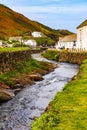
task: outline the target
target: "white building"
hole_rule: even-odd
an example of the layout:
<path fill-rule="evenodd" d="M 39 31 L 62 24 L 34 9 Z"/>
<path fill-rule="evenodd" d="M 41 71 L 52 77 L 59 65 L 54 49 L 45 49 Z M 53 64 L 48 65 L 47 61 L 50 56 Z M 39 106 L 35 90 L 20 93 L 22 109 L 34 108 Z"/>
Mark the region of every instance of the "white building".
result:
<path fill-rule="evenodd" d="M 10 37 L 9 40 L 10 42 L 15 41 L 23 42 L 23 40 L 21 36 L 17 36 L 13 37 Z"/>
<path fill-rule="evenodd" d="M 59 40 L 56 46 L 56 49 L 71 49 L 69 50 L 76 48 L 76 39 L 77 35 L 75 34 L 71 34 L 73 35 L 69 35 L 59 38 Z"/>
<path fill-rule="evenodd" d="M 42 37 L 42 33 L 37 31 L 33 31 L 35 32 L 32 32 L 32 36 L 35 37 Z"/>
<path fill-rule="evenodd" d="M 25 40 L 22 42 L 26 45 L 29 45 L 31 47 L 36 47 L 37 46 L 37 42 L 35 40 L 31 39 L 32 40 Z"/>
<path fill-rule="evenodd" d="M 2 46 L 2 44 L 3 44 L 1 40 L 0 41 L 0 46 Z"/>
<path fill-rule="evenodd" d="M 76 48 L 82 50 L 87 50 L 87 20 L 84 21 L 84 22 L 80 24 L 77 28 L 77 44 Z"/>

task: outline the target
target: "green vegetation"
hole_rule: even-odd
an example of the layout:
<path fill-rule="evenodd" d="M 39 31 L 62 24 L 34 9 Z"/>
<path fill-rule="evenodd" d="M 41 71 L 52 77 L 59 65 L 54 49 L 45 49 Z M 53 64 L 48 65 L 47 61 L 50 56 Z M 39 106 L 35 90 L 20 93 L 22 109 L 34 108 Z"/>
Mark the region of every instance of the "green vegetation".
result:
<path fill-rule="evenodd" d="M 42 55 L 46 58 L 51 60 L 55 60 L 58 61 L 59 60 L 58 55 L 58 50 L 49 50 L 45 51 Z"/>
<path fill-rule="evenodd" d="M 50 37 L 48 37 L 44 36 L 46 37 L 36 38 L 35 37 L 36 43 L 37 41 L 38 46 L 43 46 L 43 47 L 47 46 L 51 46 L 55 45 L 54 39 L 53 41 Z"/>
<path fill-rule="evenodd" d="M 1 48 L 0 53 L 0 73 L 4 72 L 2 73 L 6 72 L 11 71 L 14 69 L 14 65 L 19 62 L 21 63 L 21 62 L 25 61 L 29 61 L 31 57 L 31 50 L 27 47 L 28 48 L 24 47 L 23 48 L 21 47 L 17 48 Z"/>
<path fill-rule="evenodd" d="M 21 43 L 17 41 L 13 42 L 12 43 L 12 47 L 28 47 L 30 46 L 23 43 Z"/>
<path fill-rule="evenodd" d="M 0 48 L 0 53 L 5 52 L 9 52 L 22 51 L 29 50 L 29 47 L 15 47 L 17 48 L 14 47 L 12 48 Z"/>
<path fill-rule="evenodd" d="M 6 48 L 0 49 L 0 102 L 7 101 L 13 97 L 10 96 L 12 96 L 10 92 L 8 92 L 8 89 L 14 89 L 14 93 L 17 94 L 20 90 L 24 88 L 26 84 L 30 84 L 30 85 L 34 83 L 34 81 L 39 80 L 43 79 L 42 78 L 41 74 L 42 75 L 43 75 L 49 72 L 50 71 L 52 71 L 55 66 L 50 63 L 45 62 L 41 62 L 33 59 L 31 57 L 31 53 L 34 52 L 41 51 L 39 50 L 30 50 L 28 46 L 28 48 L 24 48 L 23 47 L 19 48 Z M 17 89 L 18 91 L 15 90 Z"/>
<path fill-rule="evenodd" d="M 82 63 L 84 59 L 87 59 L 87 52 L 74 52 L 70 51 L 72 52 L 65 50 L 63 50 L 59 51 L 55 49 L 53 50 L 54 49 L 49 49 L 51 50 L 47 50 L 44 54 L 43 52 L 43 56 L 49 59 L 58 61 L 63 62 L 75 63 L 80 64 Z"/>
<path fill-rule="evenodd" d="M 16 83 L 10 79 L 15 78 L 21 77 L 27 74 L 34 73 L 44 74 L 45 73 L 51 68 L 51 65 L 49 63 L 45 62 L 40 62 L 34 59 L 30 59 L 29 61 L 24 61 L 18 62 L 13 65 L 13 67 L 12 71 L 4 72 L 3 74 L 3 71 L 0 75 L 0 82 L 2 82 L 8 85 L 12 86 L 12 85 Z"/>
<path fill-rule="evenodd" d="M 81 64 L 80 70 L 78 74 L 71 82 L 66 85 L 65 86 L 62 92 L 58 92 L 52 102 L 50 102 L 50 103 L 45 114 L 44 114 L 39 118 L 32 124 L 32 130 L 87 130 L 87 60 L 85 60 L 82 65 Z"/>

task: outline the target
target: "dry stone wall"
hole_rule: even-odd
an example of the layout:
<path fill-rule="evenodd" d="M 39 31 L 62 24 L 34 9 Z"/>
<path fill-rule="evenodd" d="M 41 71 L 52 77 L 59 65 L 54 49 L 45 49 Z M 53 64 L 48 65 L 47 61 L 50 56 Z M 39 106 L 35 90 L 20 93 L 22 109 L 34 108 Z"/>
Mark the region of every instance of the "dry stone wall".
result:
<path fill-rule="evenodd" d="M 1 52 L 0 55 L 0 70 L 1 72 L 5 72 L 13 69 L 15 63 L 24 61 L 28 61 L 31 57 L 31 51 L 29 50 L 25 50 L 27 51 L 22 51 L 8 52 Z"/>

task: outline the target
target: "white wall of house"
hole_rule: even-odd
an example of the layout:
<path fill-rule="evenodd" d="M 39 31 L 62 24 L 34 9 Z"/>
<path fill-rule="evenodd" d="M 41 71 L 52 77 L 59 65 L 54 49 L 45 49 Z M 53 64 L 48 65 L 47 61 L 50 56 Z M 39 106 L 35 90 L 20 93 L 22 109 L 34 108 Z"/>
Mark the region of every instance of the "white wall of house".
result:
<path fill-rule="evenodd" d="M 32 47 L 36 47 L 37 45 L 36 41 L 34 40 L 25 40 L 23 43 L 26 45 L 28 45 Z"/>
<path fill-rule="evenodd" d="M 36 32 L 32 32 L 32 36 L 35 37 L 42 37 L 42 33 L 40 32 L 34 31 Z"/>
<path fill-rule="evenodd" d="M 22 37 L 10 37 L 9 40 L 10 42 L 15 41 L 23 42 Z"/>
<path fill-rule="evenodd" d="M 76 41 L 77 35 L 75 34 L 71 34 L 73 35 L 68 35 L 63 37 L 59 37 L 59 40 L 56 46 L 57 49 L 69 49 L 69 50 L 77 48 L 76 47 Z"/>
<path fill-rule="evenodd" d="M 87 26 L 83 26 L 83 27 L 77 29 L 77 44 L 76 48 L 79 49 L 83 49 L 87 50 Z"/>
<path fill-rule="evenodd" d="M 75 47 L 76 41 L 75 43 L 73 42 L 58 42 L 57 46 L 56 44 L 56 49 L 62 49 L 60 48 L 70 49 L 74 49 Z"/>
<path fill-rule="evenodd" d="M 0 46 L 2 46 L 2 41 L 0 41 Z"/>

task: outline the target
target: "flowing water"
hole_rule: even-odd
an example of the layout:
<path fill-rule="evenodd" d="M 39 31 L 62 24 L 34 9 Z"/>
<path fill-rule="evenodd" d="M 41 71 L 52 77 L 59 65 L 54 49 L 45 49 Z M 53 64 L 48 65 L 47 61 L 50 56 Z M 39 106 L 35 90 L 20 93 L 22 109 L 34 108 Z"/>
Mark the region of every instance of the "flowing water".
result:
<path fill-rule="evenodd" d="M 25 88 L 11 100 L 6 103 L 2 104 L 0 107 L 0 130 L 31 130 L 31 124 L 34 120 L 35 118 L 40 116 L 45 110 L 49 103 L 54 97 L 57 92 L 62 91 L 63 88 L 65 84 L 71 80 L 73 76 L 77 74 L 79 69 L 78 65 L 74 64 L 62 63 L 53 62 L 56 64 L 58 64 L 58 67 L 52 72 L 42 77 L 45 79 L 43 81 L 35 82 L 37 83 L 31 86 L 27 85 L 26 84 L 26 88 Z M 38 54 L 35 54 L 31 56 L 39 60 L 47 61 L 49 61 L 43 58 Z M 50 62 L 52 62 L 51 60 Z"/>

